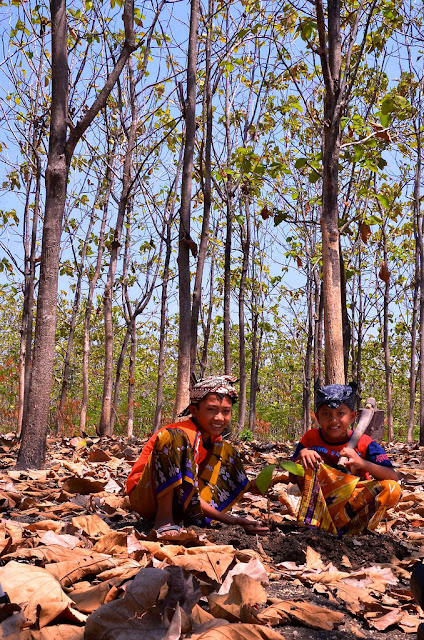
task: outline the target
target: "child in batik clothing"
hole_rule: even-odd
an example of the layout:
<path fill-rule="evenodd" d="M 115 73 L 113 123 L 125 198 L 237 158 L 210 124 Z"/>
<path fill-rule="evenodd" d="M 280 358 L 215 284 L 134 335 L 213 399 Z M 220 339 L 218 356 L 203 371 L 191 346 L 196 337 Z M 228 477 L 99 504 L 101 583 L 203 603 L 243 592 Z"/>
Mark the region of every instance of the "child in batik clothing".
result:
<path fill-rule="evenodd" d="M 380 522 L 388 508 L 394 506 L 399 500 L 401 493 L 397 474 L 383 448 L 367 435 L 362 435 L 355 449 L 347 447 L 352 431 L 350 425 L 354 422 L 356 414 L 355 408 L 356 383 L 348 385 L 330 385 L 316 388 L 316 417 L 320 428 L 310 430 L 300 439 L 292 459 L 300 462 L 306 471 L 298 517 L 299 524 L 329 531 L 335 534 L 357 534 L 366 529 L 374 530 Z M 346 466 L 351 473 L 345 473 L 337 468 L 338 460 L 342 456 L 347 458 Z"/>
<path fill-rule="evenodd" d="M 164 427 L 152 436 L 143 449 L 127 480 L 127 491 L 133 509 L 147 519 L 154 518 L 154 529 L 159 533 L 175 534 L 180 531 L 179 522 L 202 525 L 214 519 L 229 524 L 239 524 L 252 533 L 268 533 L 268 528 L 252 518 L 235 517 L 228 512 L 247 490 L 255 489 L 254 481 L 249 482 L 239 455 L 232 445 L 223 441 L 221 435 L 230 422 L 233 404 L 238 396 L 234 383 L 238 380 L 230 375 L 207 377 L 194 385 L 190 393 L 190 405 L 182 414 L 191 418 Z"/>

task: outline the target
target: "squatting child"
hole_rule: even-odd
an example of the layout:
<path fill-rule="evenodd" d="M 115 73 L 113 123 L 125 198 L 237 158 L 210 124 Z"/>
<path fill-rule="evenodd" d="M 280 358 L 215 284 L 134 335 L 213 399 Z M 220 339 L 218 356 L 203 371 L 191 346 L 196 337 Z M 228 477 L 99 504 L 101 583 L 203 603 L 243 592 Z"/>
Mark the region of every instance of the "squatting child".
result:
<path fill-rule="evenodd" d="M 355 419 L 356 414 L 354 410 L 356 393 L 356 383 L 347 385 L 330 385 L 316 388 L 316 400 L 315 415 L 320 428 L 312 428 L 304 434 L 296 448 L 293 459 L 301 463 L 305 471 L 305 476 L 298 518 L 299 523 L 309 527 L 320 528 L 336 534 L 357 534 L 366 529 L 372 531 L 377 527 L 388 508 L 394 506 L 400 498 L 401 490 L 397 481 L 398 476 L 383 448 L 369 436 L 363 434 L 354 450 L 347 446 L 352 433 L 351 426 Z M 336 467 L 340 456 L 345 456 L 348 460 L 345 466 L 350 473 L 345 473 Z"/>
<path fill-rule="evenodd" d="M 144 447 L 127 480 L 127 491 L 133 509 L 146 519 L 154 518 L 154 529 L 160 534 L 174 535 L 180 531 L 179 523 L 203 525 L 213 519 L 229 524 L 239 524 L 252 533 L 265 534 L 270 530 L 254 519 L 234 516 L 229 513 L 232 506 L 241 498 L 245 491 L 255 489 L 254 483 L 249 482 L 239 455 L 233 446 L 223 440 L 221 435 L 230 422 L 233 404 L 237 399 L 238 395 L 234 385 L 237 379 L 227 375 L 207 377 L 194 385 L 190 393 L 190 405 L 182 414 L 191 418 L 165 426 L 152 436 Z"/>

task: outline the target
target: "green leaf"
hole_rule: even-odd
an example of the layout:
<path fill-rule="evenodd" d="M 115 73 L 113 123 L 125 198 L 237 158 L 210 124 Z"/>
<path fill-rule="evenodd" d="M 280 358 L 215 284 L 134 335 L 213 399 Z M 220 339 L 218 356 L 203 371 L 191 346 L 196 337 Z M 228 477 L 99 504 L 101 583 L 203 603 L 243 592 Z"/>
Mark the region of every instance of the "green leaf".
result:
<path fill-rule="evenodd" d="M 315 183 L 319 180 L 321 176 L 317 171 L 313 170 L 309 175 L 309 182 L 311 183 Z"/>
<path fill-rule="evenodd" d="M 282 222 L 287 220 L 288 216 L 289 215 L 285 212 L 281 211 L 277 211 L 274 215 L 274 226 L 278 226 Z"/>
<path fill-rule="evenodd" d="M 376 197 L 385 209 L 389 208 L 390 204 L 389 198 L 383 194 L 376 194 Z"/>
<path fill-rule="evenodd" d="M 295 162 L 295 167 L 298 169 L 302 168 L 307 162 L 307 158 L 298 158 Z"/>
<path fill-rule="evenodd" d="M 272 464 L 265 467 L 258 475 L 256 479 L 256 485 L 263 496 L 269 488 L 271 481 L 273 472 L 275 468 L 276 464 Z"/>
<path fill-rule="evenodd" d="M 292 461 L 284 461 L 280 463 L 280 466 L 290 473 L 297 476 L 304 477 L 304 470 L 302 466 Z"/>
<path fill-rule="evenodd" d="M 239 214 L 238 214 L 234 216 L 237 222 L 238 222 L 240 226 L 243 226 L 245 222 L 245 219 L 243 215 Z"/>

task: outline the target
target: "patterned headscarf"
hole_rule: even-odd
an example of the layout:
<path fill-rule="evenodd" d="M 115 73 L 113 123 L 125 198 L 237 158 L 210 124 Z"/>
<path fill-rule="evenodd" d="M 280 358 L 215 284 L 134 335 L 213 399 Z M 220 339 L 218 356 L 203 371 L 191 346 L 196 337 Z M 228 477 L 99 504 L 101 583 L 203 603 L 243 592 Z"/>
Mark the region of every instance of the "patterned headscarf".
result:
<path fill-rule="evenodd" d="M 215 393 L 223 395 L 227 395 L 231 397 L 233 403 L 238 399 L 238 393 L 233 384 L 238 381 L 237 377 L 226 375 L 220 375 L 218 376 L 210 376 L 202 379 L 195 383 L 190 390 L 190 404 L 196 404 L 205 397 L 208 393 Z M 186 416 L 190 415 L 190 408 L 188 407 L 179 415 Z"/>
<path fill-rule="evenodd" d="M 315 385 L 316 397 L 316 411 L 318 411 L 321 406 L 326 405 L 332 409 L 338 408 L 342 403 L 349 407 L 352 412 L 355 407 L 357 385 L 354 381 L 348 384 L 350 385 L 339 385 L 335 384 L 322 387 L 318 384 Z"/>

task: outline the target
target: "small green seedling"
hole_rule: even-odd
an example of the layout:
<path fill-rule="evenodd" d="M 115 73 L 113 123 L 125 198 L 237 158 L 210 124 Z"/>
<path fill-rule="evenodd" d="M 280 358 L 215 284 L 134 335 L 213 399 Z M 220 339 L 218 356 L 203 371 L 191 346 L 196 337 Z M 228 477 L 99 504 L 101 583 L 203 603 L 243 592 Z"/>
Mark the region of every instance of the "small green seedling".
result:
<path fill-rule="evenodd" d="M 263 496 L 265 495 L 271 484 L 273 472 L 276 467 L 278 468 L 281 467 L 290 473 L 294 475 L 304 477 L 304 470 L 302 466 L 298 464 L 291 461 L 284 461 L 277 464 L 272 464 L 265 467 L 258 475 L 256 479 L 256 485 Z"/>

